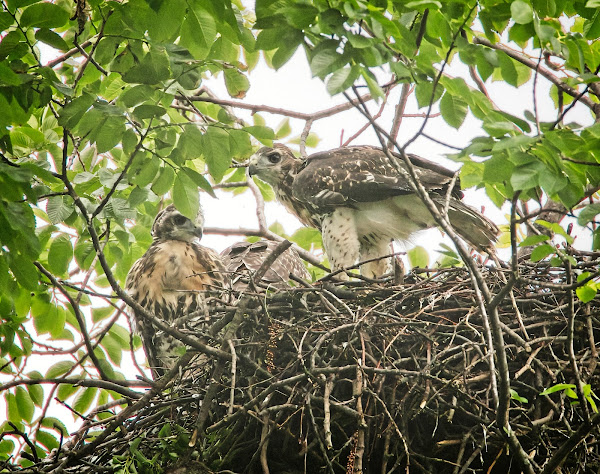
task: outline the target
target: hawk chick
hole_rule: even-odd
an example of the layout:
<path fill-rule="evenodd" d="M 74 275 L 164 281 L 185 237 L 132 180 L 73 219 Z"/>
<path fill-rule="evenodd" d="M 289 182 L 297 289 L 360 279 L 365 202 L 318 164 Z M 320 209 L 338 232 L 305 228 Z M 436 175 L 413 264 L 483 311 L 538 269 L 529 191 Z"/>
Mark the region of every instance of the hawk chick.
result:
<path fill-rule="evenodd" d="M 436 225 L 432 215 L 410 186 L 409 175 L 401 159 L 398 170 L 382 149 L 370 146 L 358 146 L 344 147 L 314 154 L 304 160 L 295 156 L 289 148 L 278 144 L 273 147 L 262 147 L 249 160 L 249 173 L 258 177 L 272 186 L 280 202 L 305 225 L 321 229 L 324 249 L 334 270 L 346 268 L 360 261 L 379 258 L 390 253 L 389 245 L 392 240 L 406 241 L 416 232 Z M 415 155 L 407 155 L 416 169 L 418 178 L 440 210 L 444 208 L 449 191 L 448 215 L 454 229 L 469 243 L 480 250 L 489 249 L 495 241 L 498 230 L 495 224 L 473 208 L 461 202 L 462 193 L 457 179 L 451 190 L 454 172 Z M 361 275 L 374 278 L 380 277 L 390 269 L 390 258 L 384 258 L 361 265 Z"/>
<path fill-rule="evenodd" d="M 231 274 L 232 286 L 239 291 L 244 290 L 248 284 L 244 280 L 250 271 L 255 272 L 260 269 L 264 261 L 278 246 L 279 242 L 268 240 L 260 240 L 253 243 L 242 241 L 236 243 L 221 252 L 224 265 Z M 310 280 L 310 275 L 296 251 L 289 247 L 276 259 L 262 277 L 261 282 L 278 289 L 285 289 L 289 287 L 290 274 L 306 280 Z"/>
<path fill-rule="evenodd" d="M 196 243 L 196 239 L 202 238 L 204 218 L 201 209 L 194 222 L 180 213 L 173 205 L 169 205 L 157 215 L 152 227 L 153 242 L 143 256 L 134 263 L 126 279 L 126 290 L 131 297 L 156 317 L 179 329 L 183 326 L 192 329 L 198 329 L 204 320 L 204 314 L 187 318 L 190 314 L 205 308 L 204 293 L 208 290 L 223 289 L 225 270 L 220 258 L 215 252 Z M 172 367 L 183 351 L 184 346 L 180 341 L 157 329 L 138 312 L 133 311 L 136 329 L 140 335 L 150 368 L 155 379 Z"/>

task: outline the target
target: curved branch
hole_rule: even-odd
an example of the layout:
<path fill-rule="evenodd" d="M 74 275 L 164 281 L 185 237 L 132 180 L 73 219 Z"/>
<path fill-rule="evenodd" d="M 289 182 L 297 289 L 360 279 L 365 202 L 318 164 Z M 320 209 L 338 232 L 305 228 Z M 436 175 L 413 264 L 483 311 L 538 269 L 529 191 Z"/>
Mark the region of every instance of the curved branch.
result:
<path fill-rule="evenodd" d="M 488 39 L 477 36 L 473 37 L 473 43 L 483 45 L 496 50 L 501 51 L 513 59 L 536 71 L 556 86 L 561 91 L 575 98 L 579 97 L 579 101 L 591 109 L 597 117 L 600 113 L 600 104 L 595 103 L 588 97 L 580 97 L 580 92 L 576 89 L 568 85 L 546 68 L 541 67 L 537 62 L 519 52 L 499 43 L 491 43 Z"/>

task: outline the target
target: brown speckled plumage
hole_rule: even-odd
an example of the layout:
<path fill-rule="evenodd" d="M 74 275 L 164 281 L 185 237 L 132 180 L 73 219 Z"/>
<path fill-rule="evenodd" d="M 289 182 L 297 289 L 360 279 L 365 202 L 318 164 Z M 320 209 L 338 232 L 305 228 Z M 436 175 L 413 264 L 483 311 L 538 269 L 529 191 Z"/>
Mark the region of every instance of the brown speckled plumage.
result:
<path fill-rule="evenodd" d="M 220 257 L 216 252 L 195 242 L 202 235 L 203 217 L 200 211 L 195 223 L 178 212 L 171 204 L 157 215 L 152 230 L 154 241 L 142 257 L 134 263 L 127 277 L 126 290 L 133 299 L 158 318 L 179 329 L 183 327 L 190 329 L 199 328 L 204 324 L 205 292 L 209 290 L 218 290 L 224 287 L 226 273 Z M 162 375 L 165 369 L 171 368 L 176 359 L 183 353 L 184 347 L 181 342 L 157 329 L 139 314 L 133 310 L 136 329 L 141 336 L 145 352 L 154 377 Z M 193 312 L 200 312 L 194 318 L 185 318 Z"/>
<path fill-rule="evenodd" d="M 237 290 L 243 290 L 247 285 L 246 280 L 250 272 L 256 272 L 262 265 L 264 261 L 278 246 L 279 242 L 267 240 L 261 240 L 252 243 L 245 241 L 237 242 L 220 253 L 224 264 L 230 275 L 233 288 Z M 291 274 L 306 280 L 310 280 L 310 275 L 294 248 L 289 248 L 278 257 L 265 273 L 261 282 L 278 289 L 284 289 L 288 287 Z"/>
<path fill-rule="evenodd" d="M 368 259 L 380 257 L 389 253 L 389 245 L 392 240 L 408 240 L 415 232 L 435 226 L 435 220 L 410 186 L 408 172 L 400 159 L 398 167 L 394 165 L 382 149 L 370 146 L 344 147 L 314 154 L 304 160 L 295 156 L 290 149 L 282 145 L 260 148 L 250 161 L 250 173 L 271 184 L 280 202 L 303 223 L 322 230 L 324 247 L 334 269 L 344 268 Z M 421 183 L 440 209 L 444 207 L 447 194 L 450 193 L 448 217 L 458 233 L 469 243 L 481 251 L 492 247 L 498 233 L 496 225 L 476 210 L 461 202 L 462 194 L 458 179 L 451 190 L 454 172 L 415 155 L 409 155 Z M 361 265 L 361 272 L 368 277 L 379 277 L 389 269 L 389 260 Z"/>

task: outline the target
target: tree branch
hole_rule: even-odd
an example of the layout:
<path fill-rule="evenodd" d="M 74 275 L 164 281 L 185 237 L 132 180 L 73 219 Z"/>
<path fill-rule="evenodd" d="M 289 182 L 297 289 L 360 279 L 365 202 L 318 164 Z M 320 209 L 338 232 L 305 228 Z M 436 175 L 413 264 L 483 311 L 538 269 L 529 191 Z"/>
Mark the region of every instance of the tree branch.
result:
<path fill-rule="evenodd" d="M 568 85 L 547 69 L 543 68 L 536 62 L 523 54 L 512 49 L 500 43 L 492 43 L 486 38 L 476 36 L 472 39 L 474 44 L 480 44 L 499 51 L 503 52 L 513 59 L 536 71 L 552 83 L 561 91 L 575 98 L 580 97 L 580 92 L 576 89 Z M 590 98 L 582 96 L 578 100 L 591 109 L 597 117 L 600 112 L 600 104 L 593 102 Z"/>

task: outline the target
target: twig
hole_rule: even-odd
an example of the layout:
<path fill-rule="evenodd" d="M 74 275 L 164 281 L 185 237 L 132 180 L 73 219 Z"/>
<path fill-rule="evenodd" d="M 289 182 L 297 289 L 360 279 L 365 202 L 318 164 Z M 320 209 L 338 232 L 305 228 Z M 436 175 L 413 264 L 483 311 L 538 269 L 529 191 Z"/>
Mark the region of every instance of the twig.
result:
<path fill-rule="evenodd" d="M 591 99 L 582 95 L 575 89 L 567 84 L 548 70 L 540 66 L 533 60 L 523 54 L 512 49 L 500 43 L 492 43 L 486 38 L 476 36 L 472 39 L 474 44 L 480 44 L 503 52 L 513 59 L 525 65 L 531 69 L 538 71 L 540 75 L 544 77 L 557 87 L 561 91 L 566 93 L 577 99 L 598 115 L 599 111 L 599 104 L 594 103 Z M 564 115 L 564 111 L 557 120 L 558 123 Z"/>
<path fill-rule="evenodd" d="M 231 369 L 231 376 L 230 401 L 228 411 L 229 415 L 233 413 L 235 396 L 236 378 L 237 357 L 236 356 L 235 347 L 231 339 L 228 339 L 227 342 L 229 346 L 231 353 L 232 358 Z"/>
<path fill-rule="evenodd" d="M 34 264 L 42 274 L 46 276 L 50 281 L 63 295 L 69 303 L 77 320 L 86 346 L 87 352 L 100 376 L 104 380 L 110 380 L 102 368 L 100 362 L 95 353 L 86 326 L 85 320 L 77 303 L 52 274 L 48 271 L 38 262 L 34 262 Z"/>

